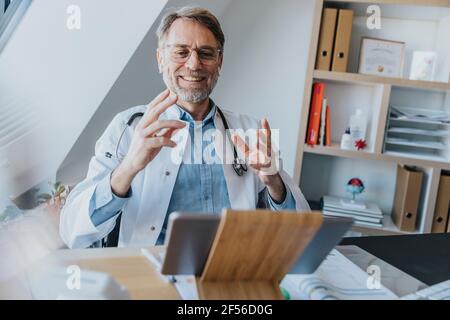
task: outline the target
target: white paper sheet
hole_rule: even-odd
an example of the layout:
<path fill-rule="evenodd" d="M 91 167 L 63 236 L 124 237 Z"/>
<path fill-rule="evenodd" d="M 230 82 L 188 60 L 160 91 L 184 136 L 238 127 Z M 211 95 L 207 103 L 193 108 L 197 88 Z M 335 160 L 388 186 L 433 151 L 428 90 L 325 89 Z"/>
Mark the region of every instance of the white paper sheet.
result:
<path fill-rule="evenodd" d="M 336 250 L 333 250 L 326 259 L 316 271 L 316 272 L 310 275 L 298 275 L 290 274 L 285 277 L 279 286 L 287 291 L 291 299 L 316 300 L 330 300 L 334 299 L 345 300 L 380 300 L 399 299 L 396 295 L 380 284 L 380 288 L 373 288 L 371 280 L 369 275 Z"/>

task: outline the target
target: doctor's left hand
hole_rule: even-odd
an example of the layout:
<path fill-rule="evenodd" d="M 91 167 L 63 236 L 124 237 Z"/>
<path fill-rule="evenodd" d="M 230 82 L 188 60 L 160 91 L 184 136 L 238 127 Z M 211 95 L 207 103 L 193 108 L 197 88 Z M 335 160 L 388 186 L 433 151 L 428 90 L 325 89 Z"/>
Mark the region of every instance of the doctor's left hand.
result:
<path fill-rule="evenodd" d="M 284 201 L 286 194 L 285 186 L 279 173 L 279 162 L 278 155 L 272 149 L 271 131 L 269 123 L 267 119 L 262 119 L 261 124 L 263 129 L 258 129 L 256 132 L 256 146 L 252 148 L 239 136 L 235 134 L 232 135 L 232 140 L 235 145 L 245 157 L 246 162 L 259 178 L 262 182 L 267 187 L 272 199 L 279 203 Z"/>

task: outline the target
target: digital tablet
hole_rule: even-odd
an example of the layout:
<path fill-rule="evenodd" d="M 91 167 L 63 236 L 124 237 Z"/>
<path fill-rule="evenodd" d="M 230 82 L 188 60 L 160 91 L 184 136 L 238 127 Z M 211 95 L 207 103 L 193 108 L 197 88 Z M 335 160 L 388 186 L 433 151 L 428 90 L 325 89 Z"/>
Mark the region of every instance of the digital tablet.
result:
<path fill-rule="evenodd" d="M 324 217 L 322 225 L 318 232 L 305 249 L 295 264 L 291 268 L 288 273 L 293 274 L 309 274 L 315 271 L 333 248 L 338 244 L 345 234 L 351 227 L 353 223 L 353 218 L 337 217 Z"/>
<path fill-rule="evenodd" d="M 206 263 L 221 218 L 221 214 L 198 214 L 173 212 L 169 218 L 167 235 L 165 240 L 166 250 L 162 259 L 161 273 L 169 275 L 201 275 L 203 269 Z M 324 217 L 322 225 L 318 232 L 305 249 L 297 261 L 291 268 L 288 273 L 295 274 L 306 274 L 313 273 L 330 252 L 340 241 L 353 224 L 353 218 L 335 217 Z"/>
<path fill-rule="evenodd" d="M 201 275 L 203 269 L 207 259 L 221 218 L 221 214 L 195 214 L 174 212 L 169 216 L 168 228 L 165 240 L 166 251 L 163 258 L 161 270 L 161 274 L 176 275 L 188 274 L 191 275 Z"/>

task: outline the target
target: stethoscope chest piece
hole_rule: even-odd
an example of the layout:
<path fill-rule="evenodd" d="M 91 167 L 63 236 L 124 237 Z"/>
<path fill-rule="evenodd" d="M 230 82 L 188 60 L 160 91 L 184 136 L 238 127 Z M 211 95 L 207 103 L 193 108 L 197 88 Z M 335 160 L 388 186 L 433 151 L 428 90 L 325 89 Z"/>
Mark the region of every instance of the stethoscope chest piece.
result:
<path fill-rule="evenodd" d="M 243 176 L 248 169 L 246 164 L 241 161 L 240 160 L 235 158 L 232 165 L 234 170 L 238 176 Z"/>

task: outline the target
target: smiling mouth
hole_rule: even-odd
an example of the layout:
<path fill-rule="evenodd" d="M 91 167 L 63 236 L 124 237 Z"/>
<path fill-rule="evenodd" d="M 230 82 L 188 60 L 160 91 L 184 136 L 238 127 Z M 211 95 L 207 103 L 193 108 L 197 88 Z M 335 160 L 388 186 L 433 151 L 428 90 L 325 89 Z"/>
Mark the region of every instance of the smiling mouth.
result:
<path fill-rule="evenodd" d="M 180 76 L 178 77 L 184 80 L 184 81 L 194 83 L 198 83 L 203 81 L 206 80 L 206 77 L 202 77 L 188 76 Z"/>

